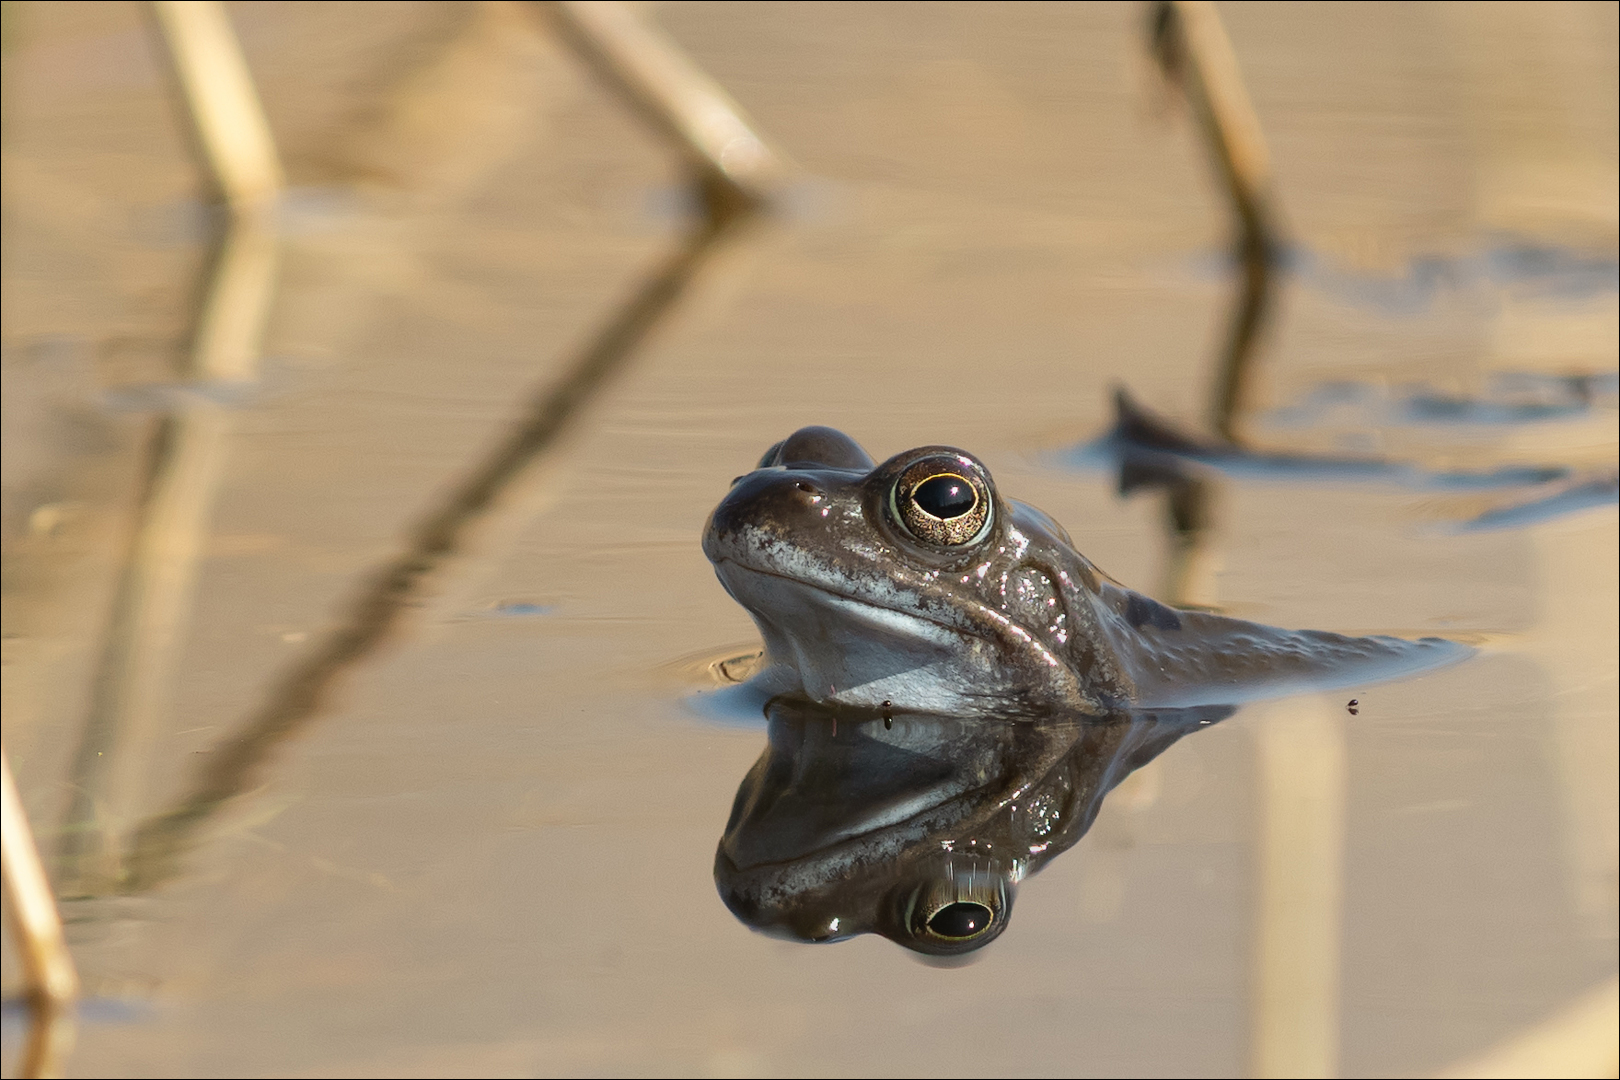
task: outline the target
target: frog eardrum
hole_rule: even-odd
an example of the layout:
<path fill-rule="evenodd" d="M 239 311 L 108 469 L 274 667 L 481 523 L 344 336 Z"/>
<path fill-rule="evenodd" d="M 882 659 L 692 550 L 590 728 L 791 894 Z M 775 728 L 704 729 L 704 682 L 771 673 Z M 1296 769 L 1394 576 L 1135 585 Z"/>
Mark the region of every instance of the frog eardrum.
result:
<path fill-rule="evenodd" d="M 966 455 L 942 454 L 923 458 L 906 468 L 890 492 L 890 513 L 907 533 L 924 543 L 942 547 L 964 547 L 982 539 L 990 531 L 993 501 L 981 467 Z"/>

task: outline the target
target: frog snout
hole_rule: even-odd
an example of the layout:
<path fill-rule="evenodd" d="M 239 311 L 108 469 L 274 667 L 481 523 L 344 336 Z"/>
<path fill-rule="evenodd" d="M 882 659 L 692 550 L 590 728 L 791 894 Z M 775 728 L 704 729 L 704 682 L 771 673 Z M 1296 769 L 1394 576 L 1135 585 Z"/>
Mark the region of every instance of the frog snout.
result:
<path fill-rule="evenodd" d="M 705 532 L 704 549 L 711 561 L 734 554 L 727 549 L 747 535 L 753 544 L 763 536 L 781 538 L 795 544 L 804 542 L 830 502 L 829 485 L 814 475 L 801 471 L 778 469 L 761 469 L 740 478 L 712 514 Z"/>

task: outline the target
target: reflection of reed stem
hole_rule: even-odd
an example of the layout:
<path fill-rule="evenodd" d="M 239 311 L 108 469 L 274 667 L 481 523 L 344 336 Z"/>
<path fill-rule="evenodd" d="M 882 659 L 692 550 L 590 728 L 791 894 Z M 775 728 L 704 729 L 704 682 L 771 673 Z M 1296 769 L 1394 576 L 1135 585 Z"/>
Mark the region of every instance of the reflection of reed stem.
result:
<path fill-rule="evenodd" d="M 1254 348 L 1266 317 L 1270 292 L 1270 263 L 1264 247 L 1252 248 L 1246 242 L 1242 260 L 1242 286 L 1228 326 L 1211 401 L 1210 422 L 1215 431 L 1229 442 L 1240 443 L 1235 417 L 1246 403 L 1247 387 Z"/>
<path fill-rule="evenodd" d="M 1254 1077 L 1330 1077 L 1337 1074 L 1340 915 L 1346 776 L 1346 751 L 1342 717 L 1322 697 L 1294 698 L 1260 708 L 1256 721 L 1261 808 L 1251 1064 Z"/>
<path fill-rule="evenodd" d="M 263 706 L 236 733 L 210 754 L 192 789 L 171 809 L 146 821 L 136 834 L 128 856 L 125 889 L 134 891 L 151 887 L 169 876 L 198 828 L 229 799 L 248 788 L 275 746 L 298 730 L 322 708 L 338 677 L 381 645 L 420 596 L 428 576 L 463 546 L 468 532 L 493 507 L 501 493 L 538 458 L 554 446 L 592 396 L 624 367 L 635 349 L 678 300 L 707 256 L 744 217 L 716 205 L 708 218 L 616 314 L 561 379 L 535 400 L 529 415 L 416 529 L 404 551 L 377 571 L 352 604 L 344 621 L 303 661 L 292 668 L 273 688 Z"/>
<path fill-rule="evenodd" d="M 71 776 L 72 797 L 61 842 L 63 895 L 90 895 L 104 890 L 118 875 L 114 828 L 128 813 L 137 771 L 166 704 L 176 648 L 186 620 L 224 435 L 224 419 L 216 408 L 201 406 L 162 420 L 154 449 L 148 494 L 114 602 L 107 641 L 94 686 L 90 712 Z"/>
<path fill-rule="evenodd" d="M 251 382 L 257 379 L 261 342 L 273 298 L 280 253 L 271 208 L 233 212 L 227 232 L 221 239 L 218 256 L 193 338 L 190 375 L 193 380 L 229 383 Z"/>
<path fill-rule="evenodd" d="M 1220 492 L 1219 482 L 1207 476 L 1189 475 L 1166 488 L 1165 501 L 1170 549 L 1163 595 L 1168 602 L 1177 607 L 1215 610 L 1219 604 L 1216 578 L 1220 565 L 1214 523 Z"/>
<path fill-rule="evenodd" d="M 163 714 L 190 610 L 194 583 L 228 435 L 228 420 L 216 403 L 200 395 L 187 400 L 160 423 L 132 545 L 118 585 L 90 711 L 71 772 L 71 798 L 61 842 L 65 894 L 100 892 L 120 876 L 113 830 L 134 812 L 141 770 Z M 230 211 L 193 331 L 187 377 L 193 384 L 246 383 L 256 378 L 261 338 L 273 295 L 278 260 L 273 215 L 283 178 L 251 78 L 222 5 L 210 2 L 161 2 L 152 4 L 196 131 L 202 160 Z"/>
<path fill-rule="evenodd" d="M 0 748 L 0 871 L 16 946 L 24 970 L 31 1013 L 29 1036 L 20 1061 L 21 1075 L 31 1077 L 59 1077 L 73 1038 L 73 1005 L 79 990 L 77 976 L 63 937 L 62 926 L 5 753 Z"/>

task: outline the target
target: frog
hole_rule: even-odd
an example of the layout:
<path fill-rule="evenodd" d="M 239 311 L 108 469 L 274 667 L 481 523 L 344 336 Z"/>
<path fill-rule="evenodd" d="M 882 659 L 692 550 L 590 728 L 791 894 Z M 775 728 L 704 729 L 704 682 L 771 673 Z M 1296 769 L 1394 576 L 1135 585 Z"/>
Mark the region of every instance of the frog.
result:
<path fill-rule="evenodd" d="M 1339 688 L 1402 677 L 1461 660 L 1473 651 L 1465 644 L 1438 637 L 1406 638 L 1278 628 L 1209 611 L 1173 607 L 1115 581 L 1077 550 L 1070 533 L 1048 514 L 1001 494 L 982 458 L 950 445 L 924 445 L 876 462 L 856 440 L 834 428 L 808 425 L 768 448 L 754 469 L 737 477 L 706 522 L 701 545 L 725 591 L 749 613 L 763 638 L 762 660 L 748 684 L 763 702 L 784 694 L 822 706 L 875 712 L 1033 720 L 1042 716 L 1105 717 L 1135 710 L 1242 704 L 1260 698 Z"/>

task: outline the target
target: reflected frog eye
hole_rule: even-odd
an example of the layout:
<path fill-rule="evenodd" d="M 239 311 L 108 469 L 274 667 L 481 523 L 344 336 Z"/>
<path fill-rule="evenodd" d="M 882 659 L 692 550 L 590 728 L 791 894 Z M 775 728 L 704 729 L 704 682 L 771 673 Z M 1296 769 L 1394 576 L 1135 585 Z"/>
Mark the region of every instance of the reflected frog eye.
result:
<path fill-rule="evenodd" d="M 900 933 L 892 936 L 898 943 L 916 951 L 941 957 L 960 956 L 975 951 L 996 938 L 1005 928 L 1012 900 L 1006 873 L 994 860 L 959 853 L 946 855 L 942 862 L 923 869 L 924 877 L 902 902 L 900 913 Z"/>
<path fill-rule="evenodd" d="M 940 455 L 915 462 L 903 472 L 891 492 L 891 510 L 895 518 L 912 537 L 929 544 L 948 547 L 964 546 L 981 539 L 988 530 L 991 516 L 991 499 L 988 487 L 971 460 L 957 455 Z"/>
<path fill-rule="evenodd" d="M 978 936 L 990 928 L 994 921 L 994 914 L 987 906 L 977 903 L 960 901 L 946 906 L 936 912 L 927 920 L 926 927 L 935 936 L 952 941 L 966 941 Z"/>

